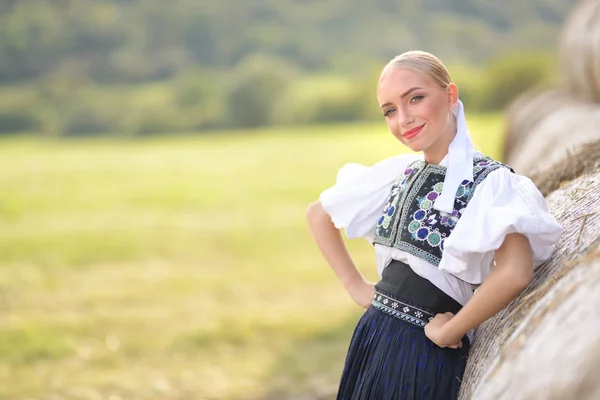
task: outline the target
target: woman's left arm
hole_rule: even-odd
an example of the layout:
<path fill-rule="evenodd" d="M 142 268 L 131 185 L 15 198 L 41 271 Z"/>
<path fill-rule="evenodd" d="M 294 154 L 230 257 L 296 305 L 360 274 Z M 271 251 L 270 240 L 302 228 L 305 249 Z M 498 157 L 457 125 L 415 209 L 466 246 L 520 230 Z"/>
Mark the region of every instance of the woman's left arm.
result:
<path fill-rule="evenodd" d="M 528 239 L 522 234 L 514 233 L 506 236 L 502 245 L 495 253 L 495 265 L 488 276 L 476 291 L 473 296 L 457 314 L 448 313 L 436 315 L 425 327 L 425 334 L 440 347 L 461 347 L 461 339 L 468 332 L 503 309 L 526 288 L 533 279 L 534 271 L 531 248 Z"/>

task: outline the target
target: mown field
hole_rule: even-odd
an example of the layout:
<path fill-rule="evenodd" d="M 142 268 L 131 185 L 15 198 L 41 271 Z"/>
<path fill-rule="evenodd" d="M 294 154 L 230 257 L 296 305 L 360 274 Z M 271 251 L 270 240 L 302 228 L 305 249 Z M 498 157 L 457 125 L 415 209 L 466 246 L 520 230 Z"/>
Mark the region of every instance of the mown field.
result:
<path fill-rule="evenodd" d="M 388 133 L 383 122 L 377 125 L 358 125 L 238 132 L 225 135 L 177 136 L 138 140 L 116 139 L 61 140 L 19 137 L 0 139 L 0 399 L 282 399 L 335 389 L 350 335 L 361 310 L 351 302 L 315 248 L 305 223 L 304 209 L 323 189 L 334 182 L 338 167 L 349 161 L 369 164 L 404 150 Z M 498 158 L 502 131 L 499 116 L 472 116 L 469 123 L 474 141 L 488 154 Z M 366 276 L 376 279 L 372 251 L 364 240 L 348 243 Z"/>

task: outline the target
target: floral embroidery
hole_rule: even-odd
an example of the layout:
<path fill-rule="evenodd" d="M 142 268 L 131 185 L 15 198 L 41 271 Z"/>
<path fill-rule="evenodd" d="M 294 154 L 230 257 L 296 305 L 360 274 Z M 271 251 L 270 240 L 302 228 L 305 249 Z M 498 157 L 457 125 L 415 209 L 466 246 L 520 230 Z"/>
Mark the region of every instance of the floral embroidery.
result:
<path fill-rule="evenodd" d="M 409 180 L 410 175 L 415 171 L 413 168 L 407 168 L 404 172 L 404 174 L 399 177 L 393 187 L 392 187 L 388 202 L 387 202 L 379 219 L 377 223 L 377 229 L 382 228 L 386 230 L 389 228 L 393 218 L 396 213 L 398 203 L 402 194 L 403 190 L 407 185 Z"/>
<path fill-rule="evenodd" d="M 394 247 L 400 250 L 405 251 L 437 266 L 441 260 L 445 240 L 450 234 L 458 222 L 473 194 L 476 187 L 493 170 L 507 166 L 488 158 L 479 158 L 474 161 L 474 182 L 466 180 L 461 183 L 455 195 L 454 210 L 450 213 L 441 212 L 432 208 L 435 202 L 442 192 L 446 169 L 447 168 L 419 161 L 412 163 L 397 180 L 391 190 L 389 198 L 375 229 L 373 243 Z"/>

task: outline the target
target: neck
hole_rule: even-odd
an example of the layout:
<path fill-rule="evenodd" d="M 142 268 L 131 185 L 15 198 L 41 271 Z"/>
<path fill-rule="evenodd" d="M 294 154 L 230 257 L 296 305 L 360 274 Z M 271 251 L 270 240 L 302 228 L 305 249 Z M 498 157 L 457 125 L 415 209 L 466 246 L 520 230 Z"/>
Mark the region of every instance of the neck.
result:
<path fill-rule="evenodd" d="M 448 128 L 444 134 L 434 143 L 428 148 L 423 151 L 424 158 L 427 163 L 432 164 L 439 164 L 443 158 L 447 155 L 450 145 L 456 135 L 457 131 L 456 119 L 454 117 Z"/>

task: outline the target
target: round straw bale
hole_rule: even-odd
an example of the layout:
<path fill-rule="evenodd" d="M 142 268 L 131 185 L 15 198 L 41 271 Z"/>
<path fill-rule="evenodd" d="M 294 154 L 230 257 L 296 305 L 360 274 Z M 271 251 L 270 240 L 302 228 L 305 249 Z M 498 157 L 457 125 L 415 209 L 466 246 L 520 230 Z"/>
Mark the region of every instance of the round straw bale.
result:
<path fill-rule="evenodd" d="M 559 40 L 558 52 L 562 78 L 568 91 L 584 100 L 594 102 L 600 102 L 600 0 L 584 0 L 577 5 L 567 19 L 563 27 Z"/>
<path fill-rule="evenodd" d="M 600 382 L 597 378 L 597 373 L 600 366 L 600 293 L 597 289 L 600 285 L 600 247 L 596 247 L 590 254 L 581 258 L 570 272 L 536 304 L 516 331 L 511 335 L 498 360 L 488 371 L 481 384 L 473 394 L 473 399 L 487 399 L 508 400 L 519 399 L 532 400 L 537 399 L 546 400 L 599 399 L 591 395 L 600 393 Z"/>
<path fill-rule="evenodd" d="M 521 141 L 518 147 L 514 149 L 509 160 L 505 160 L 507 164 L 511 165 L 517 173 L 529 176 L 542 174 L 554 165 L 564 161 L 571 153 L 576 152 L 584 145 L 600 138 L 600 105 L 571 100 L 564 102 L 540 120 Z"/>
<path fill-rule="evenodd" d="M 563 89 L 557 88 L 547 89 L 546 88 L 527 91 L 511 103 L 505 114 L 505 134 L 503 156 L 503 160 L 510 165 L 514 159 L 514 153 L 531 133 L 535 126 L 549 114 L 561 106 L 561 104 L 572 102 L 571 96 L 566 93 Z"/>
<path fill-rule="evenodd" d="M 556 164 L 543 173 L 531 176 L 532 181 L 536 184 L 541 193 L 545 196 L 572 180 L 582 175 L 600 170 L 600 139 L 582 146 L 578 151 L 573 153 L 572 157 L 568 158 L 568 162 L 564 162 Z"/>
<path fill-rule="evenodd" d="M 521 345 L 524 337 L 514 332 L 526 325 L 529 318 L 537 313 L 532 311 L 539 301 L 547 295 L 548 303 L 558 298 L 556 292 L 550 293 L 553 287 L 577 267 L 577 263 L 593 250 L 600 246 L 600 170 L 577 177 L 548 195 L 546 199 L 550 211 L 564 228 L 564 232 L 551 259 L 536 269 L 533 282 L 506 308 L 479 326 L 471 349 L 461 388 L 460 399 L 478 399 L 497 398 L 479 395 L 487 390 L 497 390 L 486 386 L 494 376 L 491 371 L 495 371 L 515 355 L 511 352 L 516 343 Z M 563 330 L 556 331 L 556 335 L 588 334 L 586 325 L 577 326 L 572 329 L 566 323 Z M 560 364 L 551 364 L 556 367 L 554 372 L 558 377 L 564 366 Z M 519 375 L 513 374 L 512 379 L 521 381 Z M 588 337 L 590 345 L 597 339 Z M 561 302 L 554 302 L 552 308 Z M 596 311 L 596 317 L 600 316 L 600 312 Z M 594 307 L 600 304 L 595 300 Z M 511 398 L 524 398 L 519 395 Z M 509 367 L 508 372 L 515 370 Z M 581 318 L 587 318 L 585 313 Z"/>

